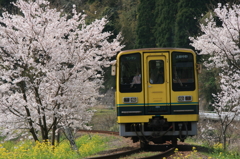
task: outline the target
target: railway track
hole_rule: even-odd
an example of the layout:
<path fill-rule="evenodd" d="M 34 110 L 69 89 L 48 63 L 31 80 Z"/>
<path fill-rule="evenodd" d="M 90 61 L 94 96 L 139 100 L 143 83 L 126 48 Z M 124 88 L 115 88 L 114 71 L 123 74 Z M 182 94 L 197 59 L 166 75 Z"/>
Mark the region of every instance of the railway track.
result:
<path fill-rule="evenodd" d="M 133 154 L 155 151 L 154 153 L 155 155 L 150 156 L 142 158 L 143 159 L 162 159 L 163 157 L 167 158 L 171 156 L 174 157 L 176 148 L 179 150 L 176 150 L 182 154 L 190 154 L 193 150 L 193 148 L 194 146 L 198 153 L 199 152 L 210 152 L 211 150 L 207 148 L 197 145 L 191 145 L 187 144 L 179 143 L 180 144 L 175 146 L 177 147 L 172 147 L 172 145 L 150 145 L 148 146 L 148 150 L 146 151 L 140 148 L 135 145 L 135 147 L 128 147 L 120 148 L 108 151 L 103 152 L 98 154 L 100 156 L 85 158 L 88 159 L 116 159 L 126 157 L 129 159 L 130 158 L 129 156 Z M 108 131 L 90 130 L 79 130 L 79 132 L 92 133 L 106 134 L 110 135 L 119 136 L 119 133 L 117 132 Z M 201 155 L 200 155 L 201 157 L 203 156 Z"/>
<path fill-rule="evenodd" d="M 100 156 L 87 158 L 85 159 L 116 159 L 120 158 L 127 157 L 134 154 L 141 153 L 142 151 L 142 149 L 141 148 L 137 148 L 135 149 L 123 152 L 112 154 Z M 175 148 L 171 148 L 167 150 L 162 152 L 158 152 L 157 154 L 155 153 L 154 155 L 146 157 L 140 158 L 143 159 L 162 159 L 160 158 L 171 156 L 173 153 L 174 155 Z"/>
<path fill-rule="evenodd" d="M 82 132 L 91 133 L 97 133 L 104 134 L 108 134 L 116 136 L 119 136 L 119 132 L 108 131 L 98 130 L 80 130 L 82 129 L 78 130 L 78 132 Z"/>
<path fill-rule="evenodd" d="M 167 157 L 173 154 L 174 154 L 175 147 L 169 147 L 166 145 L 158 146 L 150 145 L 148 151 L 157 151 L 157 155 L 155 152 L 154 155 L 142 158 L 143 159 L 160 159 L 164 157 Z M 131 150 L 121 152 L 117 152 L 105 155 L 93 157 L 85 158 L 88 159 L 116 159 L 121 158 L 132 155 L 133 154 L 142 153 L 140 152 L 144 151 L 144 150 L 138 147 L 136 148 L 131 148 Z M 117 132 L 106 131 L 92 130 L 79 130 L 79 132 L 93 133 L 106 134 L 117 136 L 120 134 Z"/>

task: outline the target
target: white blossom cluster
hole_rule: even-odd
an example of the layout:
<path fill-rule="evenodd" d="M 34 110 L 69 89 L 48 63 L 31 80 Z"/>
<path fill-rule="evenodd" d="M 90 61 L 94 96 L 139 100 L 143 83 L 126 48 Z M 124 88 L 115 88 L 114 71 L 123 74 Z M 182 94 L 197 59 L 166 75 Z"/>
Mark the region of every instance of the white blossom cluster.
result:
<path fill-rule="evenodd" d="M 0 82 L 0 106 L 0 127 L 1 135 L 7 135 L 9 139 L 24 131 L 34 129 L 34 132 L 41 132 L 44 127 L 49 133 L 54 125 L 62 126 L 65 125 L 73 127 L 86 128 L 90 128 L 87 124 L 90 120 L 93 114 L 92 108 L 96 103 L 96 99 L 99 95 L 98 90 L 103 85 L 103 67 L 108 67 L 111 63 L 110 59 L 118 53 L 123 47 L 120 34 L 113 40 L 108 39 L 113 34 L 109 32 L 103 32 L 104 27 L 108 21 L 104 18 L 94 21 L 88 25 L 85 22 L 85 15 L 76 12 L 75 5 L 71 14 L 65 14 L 61 11 L 50 8 L 48 1 L 42 0 L 29 1 L 19 0 L 14 5 L 20 9 L 21 14 L 15 15 L 4 12 L 0 20 Z"/>
<path fill-rule="evenodd" d="M 209 55 L 208 61 L 204 63 L 207 68 L 217 68 L 221 70 L 221 73 L 219 74 L 220 80 L 220 85 L 221 91 L 217 94 L 213 95 L 215 101 L 213 105 L 215 110 L 219 114 L 223 127 L 224 132 L 230 124 L 239 113 L 240 111 L 240 105 L 239 101 L 240 97 L 240 6 L 235 4 L 231 6 L 219 4 L 212 14 L 205 21 L 205 23 L 200 25 L 203 34 L 195 38 L 191 37 L 192 45 L 197 50 L 198 50 L 200 55 Z"/>
<path fill-rule="evenodd" d="M 238 100 L 240 96 L 238 89 L 240 84 L 239 78 L 240 58 L 240 35 L 239 37 L 240 29 L 240 5 L 234 5 L 230 8 L 228 5 L 222 6 L 220 3 L 214 11 L 213 15 L 206 19 L 206 24 L 201 24 L 201 30 L 204 34 L 195 38 L 191 37 L 192 43 L 196 50 L 200 51 L 199 55 L 210 55 L 209 59 L 204 64 L 209 68 L 217 67 L 221 69 L 222 71 L 220 75 L 221 79 L 221 87 L 222 91 L 218 95 L 214 95 L 218 100 L 218 105 L 216 102 L 214 106 L 225 106 L 230 104 L 232 105 L 239 106 Z M 219 21 L 217 25 L 216 18 Z"/>
<path fill-rule="evenodd" d="M 240 56 L 239 40 L 240 22 L 240 5 L 233 5 L 232 8 L 229 8 L 228 5 L 222 6 L 219 4 L 218 8 L 215 9 L 213 14 L 210 14 L 209 18 L 206 18 L 205 23 L 200 25 L 203 35 L 196 37 L 197 38 L 189 37 L 193 44 L 191 44 L 195 49 L 200 51 L 200 55 L 211 55 L 205 65 L 210 68 L 215 67 L 224 68 L 222 67 L 227 67 L 230 65 L 234 65 L 235 67 L 239 67 L 238 63 Z M 216 19 L 219 21 L 217 25 Z"/>

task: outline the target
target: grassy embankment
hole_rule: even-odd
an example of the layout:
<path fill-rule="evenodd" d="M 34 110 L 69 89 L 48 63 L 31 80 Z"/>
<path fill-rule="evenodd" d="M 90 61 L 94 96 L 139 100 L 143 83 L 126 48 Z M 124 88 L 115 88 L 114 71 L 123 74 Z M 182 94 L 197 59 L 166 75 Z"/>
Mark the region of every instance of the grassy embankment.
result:
<path fill-rule="evenodd" d="M 117 146 L 122 146 L 124 145 L 113 144 L 109 144 L 123 139 L 121 137 L 109 136 L 98 135 L 82 134 L 76 141 L 78 147 L 78 151 L 72 151 L 68 141 L 64 140 L 57 146 L 53 146 L 49 143 L 35 143 L 31 140 L 1 142 L 0 147 L 0 158 L 9 159 L 7 158 L 24 159 L 32 158 L 39 159 L 55 159 L 70 158 L 75 159 L 84 158 L 91 155 L 95 154 L 98 152 L 114 148 L 117 148 Z M 224 152 L 223 148 L 221 143 L 218 143 L 213 146 L 206 145 L 198 142 L 201 146 L 205 147 L 211 151 L 204 153 L 199 153 L 197 149 L 193 147 L 192 152 L 187 155 L 183 156 L 178 150 L 175 151 L 175 155 L 173 157 L 180 159 L 187 158 L 191 159 L 198 158 L 198 159 L 202 156 L 210 158 L 227 159 L 238 159 L 239 157 L 238 152 Z M 104 109 L 100 108 L 97 112 L 94 117 L 92 123 L 91 123 L 95 129 L 100 129 L 104 130 L 115 129 L 116 125 L 116 115 L 115 110 L 109 109 Z M 190 140 L 185 141 L 191 144 L 196 144 L 196 141 Z"/>
<path fill-rule="evenodd" d="M 117 118 L 116 111 L 115 109 L 105 108 L 102 106 L 100 106 L 94 109 L 96 109 L 96 112 L 92 119 L 91 123 L 89 124 L 93 126 L 92 128 L 95 130 L 99 130 L 116 131 L 117 133 L 118 129 Z"/>
<path fill-rule="evenodd" d="M 36 143 L 31 140 L 17 141 L 12 141 L 2 142 L 0 145 L 0 159 L 13 159 L 11 158 L 20 159 L 33 159 L 31 158 L 40 159 L 57 159 L 70 158 L 75 159 L 84 158 L 88 156 L 92 155 L 98 152 L 106 150 L 111 148 L 113 147 L 109 147 L 109 142 L 113 142 L 116 140 L 120 140 L 120 138 L 119 137 L 111 136 L 93 135 L 87 134 L 77 138 L 76 142 L 78 149 L 78 151 L 72 151 L 68 141 L 66 140 L 62 141 L 58 146 L 52 146 L 50 143 L 46 142 L 41 142 L 43 143 L 38 142 Z"/>
<path fill-rule="evenodd" d="M 89 134 L 81 134 L 76 140 L 77 148 L 78 146 L 78 151 L 72 151 L 68 141 L 62 137 L 62 140 L 59 145 L 53 146 L 48 142 L 41 142 L 43 143 L 38 142 L 36 143 L 31 140 L 25 139 L 21 141 L 20 140 L 12 141 L 3 141 L 3 137 L 1 140 L 0 149 L 0 159 L 13 159 L 11 158 L 20 159 L 26 159 L 30 158 L 41 159 L 52 159 L 73 158 L 71 159 L 80 158 L 84 158 L 91 155 L 95 154 L 98 152 L 114 148 L 118 148 L 119 145 L 114 145 L 110 143 L 118 142 L 123 138 L 119 137 L 111 136 L 106 136 L 98 134 L 97 135 Z M 94 128 L 104 130 L 104 129 L 113 127 L 114 123 L 116 123 L 116 115 L 114 114 L 114 110 L 110 109 L 98 109 L 95 115 L 91 124 Z"/>

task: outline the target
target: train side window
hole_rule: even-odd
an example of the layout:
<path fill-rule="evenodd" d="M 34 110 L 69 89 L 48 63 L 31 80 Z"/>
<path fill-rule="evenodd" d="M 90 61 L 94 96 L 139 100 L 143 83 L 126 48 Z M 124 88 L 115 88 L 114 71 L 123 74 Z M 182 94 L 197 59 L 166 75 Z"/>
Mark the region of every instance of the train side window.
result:
<path fill-rule="evenodd" d="M 149 61 L 149 83 L 154 84 L 163 84 L 164 82 L 164 61 L 162 60 L 153 60 Z"/>
<path fill-rule="evenodd" d="M 173 52 L 172 55 L 172 87 L 173 91 L 191 91 L 195 90 L 195 86 L 194 69 L 194 61 L 193 56 L 191 53 L 181 52 Z"/>
<path fill-rule="evenodd" d="M 120 70 L 119 75 L 120 73 L 119 80 L 120 81 L 119 84 L 120 92 L 141 92 L 142 90 L 142 86 L 141 67 L 141 54 L 139 53 L 135 53 L 131 54 L 123 55 L 120 57 Z"/>

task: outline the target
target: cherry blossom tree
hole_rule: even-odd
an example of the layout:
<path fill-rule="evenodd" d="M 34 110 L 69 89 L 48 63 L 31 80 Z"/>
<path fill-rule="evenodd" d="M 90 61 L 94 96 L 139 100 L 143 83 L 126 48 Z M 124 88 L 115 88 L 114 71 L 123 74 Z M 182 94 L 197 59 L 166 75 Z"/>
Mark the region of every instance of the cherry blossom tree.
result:
<path fill-rule="evenodd" d="M 207 55 L 209 56 L 208 60 L 204 63 L 206 67 L 210 69 L 215 67 L 220 69 L 221 73 L 219 74 L 220 80 L 220 85 L 221 91 L 213 96 L 215 100 L 213 106 L 215 110 L 218 114 L 222 126 L 221 131 L 221 139 L 224 144 L 224 148 L 226 149 L 226 135 L 228 128 L 234 120 L 240 111 L 240 101 L 239 103 L 240 95 L 240 31 L 240 5 L 231 5 L 233 6 L 223 5 L 219 4 L 212 14 L 205 20 L 204 24 L 200 24 L 201 30 L 203 34 L 195 38 L 191 37 L 193 47 L 198 50 L 200 55 Z"/>
<path fill-rule="evenodd" d="M 61 10 L 50 8 L 48 1 L 42 0 L 29 1 L 19 0 L 13 5 L 19 8 L 20 14 L 15 15 L 4 12 L 0 18 L 0 97 L 0 127 L 1 135 L 5 136 L 9 139 L 16 137 L 20 135 L 25 135 L 29 132 L 35 141 L 52 139 L 52 144 L 54 144 L 55 136 L 58 128 L 65 127 L 90 129 L 91 127 L 87 125 L 93 114 L 93 108 L 96 104 L 96 99 L 99 95 L 98 91 L 103 83 L 103 68 L 110 66 L 112 57 L 123 48 L 120 34 L 114 39 L 108 39 L 113 34 L 109 32 L 103 32 L 104 27 L 108 21 L 104 18 L 94 21 L 88 25 L 85 22 L 86 15 L 77 12 L 74 5 L 71 14 L 66 14 Z"/>

